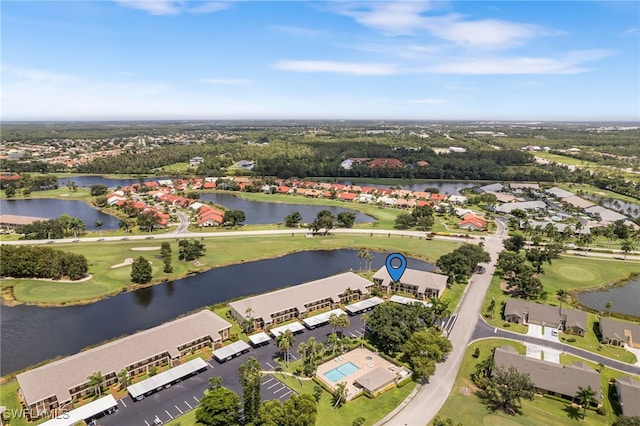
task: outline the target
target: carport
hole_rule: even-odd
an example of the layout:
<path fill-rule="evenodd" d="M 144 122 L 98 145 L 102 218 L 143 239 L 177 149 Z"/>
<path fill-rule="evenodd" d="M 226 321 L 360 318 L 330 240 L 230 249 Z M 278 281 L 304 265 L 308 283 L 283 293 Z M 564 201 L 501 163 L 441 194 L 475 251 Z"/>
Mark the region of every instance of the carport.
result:
<path fill-rule="evenodd" d="M 372 297 L 368 299 L 364 300 L 345 306 L 345 310 L 351 315 L 355 315 L 355 314 L 373 309 L 377 305 L 384 303 L 382 299 L 376 296 L 377 297 Z"/>
<path fill-rule="evenodd" d="M 272 328 L 270 331 L 272 335 L 276 338 L 281 334 L 282 334 L 288 330 L 289 330 L 294 334 L 299 333 L 305 330 L 305 328 L 301 323 L 297 322 L 294 322 L 289 324 L 278 327 Z"/>
<path fill-rule="evenodd" d="M 257 347 L 269 342 L 272 339 L 264 332 L 260 332 L 253 335 L 249 336 L 248 337 L 252 345 L 252 346 Z"/>
<path fill-rule="evenodd" d="M 229 360 L 237 356 L 250 350 L 250 345 L 243 341 L 239 340 L 239 341 L 233 343 L 220 349 L 213 351 L 213 355 L 216 360 L 221 363 Z"/>
<path fill-rule="evenodd" d="M 330 319 L 331 315 L 341 316 L 347 314 L 341 309 L 336 309 L 316 315 L 303 319 L 303 324 L 311 330 L 317 326 L 321 326 L 328 323 Z"/>
<path fill-rule="evenodd" d="M 105 412 L 112 409 L 118 405 L 118 403 L 112 395 L 107 395 L 107 396 L 65 413 L 60 412 L 59 416 L 41 424 L 41 426 L 70 426 L 80 422 L 100 416 Z"/>
<path fill-rule="evenodd" d="M 170 383 L 183 378 L 207 367 L 206 362 L 201 358 L 197 358 L 163 372 L 137 383 L 127 387 L 127 390 L 132 397 L 132 398 L 136 399 L 145 394 L 156 390 L 160 390 Z"/>

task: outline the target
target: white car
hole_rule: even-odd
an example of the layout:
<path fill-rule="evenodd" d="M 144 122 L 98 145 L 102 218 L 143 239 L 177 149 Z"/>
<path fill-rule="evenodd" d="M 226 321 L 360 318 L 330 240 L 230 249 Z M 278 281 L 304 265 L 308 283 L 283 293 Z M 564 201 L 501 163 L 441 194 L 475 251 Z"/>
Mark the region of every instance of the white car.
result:
<path fill-rule="evenodd" d="M 555 329 L 551 331 L 551 334 L 553 337 L 557 337 L 558 335 L 558 330 Z"/>

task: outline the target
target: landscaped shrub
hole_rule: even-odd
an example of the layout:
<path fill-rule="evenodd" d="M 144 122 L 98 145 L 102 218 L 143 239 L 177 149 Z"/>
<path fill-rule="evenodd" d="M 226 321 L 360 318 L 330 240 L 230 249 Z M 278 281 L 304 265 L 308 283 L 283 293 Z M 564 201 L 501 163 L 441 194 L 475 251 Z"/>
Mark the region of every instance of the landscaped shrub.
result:
<path fill-rule="evenodd" d="M 576 342 L 576 339 L 574 337 L 570 337 L 566 339 L 567 342 L 572 343 Z"/>
<path fill-rule="evenodd" d="M 510 327 L 510 323 L 504 323 L 503 326 L 504 328 L 508 328 Z"/>

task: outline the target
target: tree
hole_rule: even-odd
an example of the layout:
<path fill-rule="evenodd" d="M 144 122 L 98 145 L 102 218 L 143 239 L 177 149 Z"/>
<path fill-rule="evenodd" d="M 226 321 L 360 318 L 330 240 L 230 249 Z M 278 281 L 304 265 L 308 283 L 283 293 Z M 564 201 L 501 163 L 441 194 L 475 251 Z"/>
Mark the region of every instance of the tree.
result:
<path fill-rule="evenodd" d="M 611 313 L 613 305 L 612 301 L 608 301 L 605 306 L 605 307 L 608 311 L 609 317 L 611 316 Z"/>
<path fill-rule="evenodd" d="M 631 240 L 624 240 L 621 245 L 621 249 L 624 253 L 624 257 L 623 260 L 626 260 L 627 254 L 632 251 L 634 250 L 634 246 Z"/>
<path fill-rule="evenodd" d="M 576 398 L 578 402 L 583 408 L 583 412 L 582 419 L 584 419 L 586 415 L 586 411 L 589 405 L 597 401 L 593 398 L 596 396 L 596 392 L 589 385 L 587 388 L 579 387 L 576 394 Z"/>
<path fill-rule="evenodd" d="M 289 214 L 285 217 L 285 226 L 288 227 L 298 227 L 300 222 L 302 221 L 302 217 L 300 213 L 296 211 Z"/>
<path fill-rule="evenodd" d="M 436 261 L 436 265 L 442 272 L 450 277 L 450 282 L 457 282 L 462 283 L 467 281 L 477 267 L 479 263 L 490 262 L 490 255 L 480 246 L 469 244 L 464 244 L 453 251 L 442 256 Z"/>
<path fill-rule="evenodd" d="M 232 226 L 237 226 L 246 220 L 245 212 L 241 210 L 228 210 L 224 212 L 223 223 Z"/>
<path fill-rule="evenodd" d="M 436 417 L 433 421 L 433 422 L 432 426 L 462 426 L 462 423 L 455 424 L 453 420 L 451 418 L 445 417 L 436 416 Z"/>
<path fill-rule="evenodd" d="M 347 395 L 346 382 L 338 382 L 335 388 L 332 395 L 333 401 L 333 407 L 338 408 L 346 403 Z"/>
<path fill-rule="evenodd" d="M 406 343 L 402 346 L 402 350 L 405 357 L 409 359 L 415 356 L 423 357 L 441 363 L 452 350 L 452 343 L 435 328 L 428 328 L 414 332 Z"/>
<path fill-rule="evenodd" d="M 339 227 L 350 228 L 352 228 L 355 222 L 356 218 L 356 214 L 352 212 L 340 212 L 337 216 L 337 223 Z"/>
<path fill-rule="evenodd" d="M 122 369 L 121 371 L 117 373 L 117 375 L 119 390 L 123 390 L 130 384 L 131 380 L 131 379 L 127 370 L 126 369 Z"/>
<path fill-rule="evenodd" d="M 123 230 L 124 230 L 125 233 L 129 233 L 131 230 L 131 229 L 133 226 L 132 222 L 128 219 L 121 219 L 119 223 L 119 228 Z"/>
<path fill-rule="evenodd" d="M 240 383 L 243 389 L 243 410 L 246 421 L 250 422 L 258 416 L 258 411 L 260 407 L 261 399 L 261 388 L 262 370 L 258 360 L 254 357 L 250 357 L 239 367 L 240 379 Z"/>
<path fill-rule="evenodd" d="M 558 289 L 556 292 L 557 297 L 558 295 L 558 299 L 560 302 L 560 313 L 562 313 L 562 310 L 563 304 L 566 300 L 567 293 L 566 290 L 562 289 Z"/>
<path fill-rule="evenodd" d="M 96 185 L 92 185 L 90 188 L 90 195 L 93 196 L 103 196 L 107 194 L 108 192 L 108 188 L 106 185 L 98 184 Z"/>
<path fill-rule="evenodd" d="M 526 242 L 525 237 L 521 234 L 516 234 L 511 237 L 503 241 L 503 245 L 506 250 L 515 252 L 519 252 L 524 247 Z"/>
<path fill-rule="evenodd" d="M 538 299 L 543 295 L 544 291 L 542 283 L 539 278 L 534 275 L 534 270 L 527 265 L 525 265 L 518 274 L 514 273 L 506 278 L 507 289 L 513 290 L 516 296 L 526 299 Z"/>
<path fill-rule="evenodd" d="M 170 273 L 173 271 L 172 262 L 172 251 L 169 242 L 164 241 L 161 245 L 161 249 L 160 254 L 162 256 L 164 265 L 163 272 L 166 273 Z"/>
<path fill-rule="evenodd" d="M 295 342 L 295 337 L 291 331 L 292 330 L 287 330 L 276 338 L 276 344 L 280 351 L 282 352 L 285 363 L 288 367 L 289 364 L 290 350 L 293 346 Z"/>
<path fill-rule="evenodd" d="M 5 188 L 5 194 L 7 198 L 13 198 L 16 194 L 16 190 L 15 186 L 11 185 L 7 185 Z"/>
<path fill-rule="evenodd" d="M 88 377 L 88 386 L 92 388 L 93 388 L 93 393 L 99 395 L 102 393 L 102 389 L 104 380 L 104 378 L 99 370 Z"/>
<path fill-rule="evenodd" d="M 407 213 L 402 213 L 396 217 L 394 227 L 398 229 L 408 229 L 415 226 L 416 224 L 416 220 L 411 214 Z"/>
<path fill-rule="evenodd" d="M 367 323 L 370 329 L 368 336 L 370 340 L 384 352 L 391 355 L 399 350 L 403 344 L 409 340 L 413 333 L 426 327 L 430 327 L 434 326 L 434 317 L 433 310 L 421 304 L 417 303 L 409 305 L 403 305 L 392 303 L 387 303 L 376 306 L 369 316 Z"/>
<path fill-rule="evenodd" d="M 94 223 L 95 227 L 99 229 L 99 235 L 102 236 L 102 232 L 101 229 L 104 224 L 105 223 L 101 220 L 99 220 Z"/>
<path fill-rule="evenodd" d="M 201 242 L 196 240 L 189 240 L 183 239 L 178 241 L 179 251 L 179 260 L 192 261 L 197 259 L 203 256 L 206 249 L 205 245 Z"/>
<path fill-rule="evenodd" d="M 160 218 L 152 211 L 146 211 L 148 212 L 143 212 L 138 215 L 137 220 L 137 224 L 141 230 L 145 230 L 151 233 L 155 227 L 155 226 L 159 224 Z"/>
<path fill-rule="evenodd" d="M 491 319 L 493 319 L 495 311 L 495 300 L 492 296 L 492 298 L 486 310 L 486 316 Z"/>
<path fill-rule="evenodd" d="M 316 218 L 309 226 L 314 234 L 318 233 L 320 229 L 324 229 L 324 234 L 327 235 L 330 230 L 334 228 L 336 221 L 336 219 L 329 210 L 323 210 L 317 213 Z"/>
<path fill-rule="evenodd" d="M 415 226 L 420 230 L 425 231 L 430 230 L 434 223 L 434 213 L 433 209 L 429 206 L 416 206 L 411 213 L 411 215 L 415 220 Z"/>
<path fill-rule="evenodd" d="M 131 280 L 135 283 L 142 284 L 147 283 L 151 281 L 152 275 L 152 270 L 151 263 L 142 256 L 141 256 L 133 261 L 132 265 L 131 276 Z"/>
<path fill-rule="evenodd" d="M 211 377 L 208 381 L 208 390 L 214 390 L 219 388 L 222 387 L 223 383 L 223 378 L 221 377 L 213 376 L 215 377 Z"/>
<path fill-rule="evenodd" d="M 531 380 L 529 374 L 521 373 L 514 367 L 504 368 L 498 367 L 493 370 L 491 377 L 488 380 L 487 386 L 483 393 L 483 395 L 488 402 L 496 408 L 501 408 L 506 414 L 516 414 L 520 412 L 520 408 L 519 404 L 521 399 L 532 399 L 535 391 L 535 386 Z"/>
<path fill-rule="evenodd" d="M 223 387 L 218 388 L 208 391 L 206 395 L 201 399 L 195 415 L 197 425 L 214 426 L 223 426 L 240 425 L 237 418 L 239 407 L 239 397 L 232 391 Z"/>
<path fill-rule="evenodd" d="M 344 330 L 350 326 L 350 321 L 348 315 L 338 315 L 335 321 L 336 326 L 341 329 L 341 333 L 340 333 L 344 338 Z"/>
<path fill-rule="evenodd" d="M 635 416 L 631 417 L 627 416 L 621 416 L 616 419 L 612 426 L 640 426 L 640 416 Z"/>
<path fill-rule="evenodd" d="M 282 403 L 277 399 L 269 401 L 265 401 L 260 408 L 259 413 L 253 424 L 256 426 L 312 426 L 316 424 L 317 410 L 317 404 L 312 395 L 307 394 L 293 395 L 286 402 Z"/>

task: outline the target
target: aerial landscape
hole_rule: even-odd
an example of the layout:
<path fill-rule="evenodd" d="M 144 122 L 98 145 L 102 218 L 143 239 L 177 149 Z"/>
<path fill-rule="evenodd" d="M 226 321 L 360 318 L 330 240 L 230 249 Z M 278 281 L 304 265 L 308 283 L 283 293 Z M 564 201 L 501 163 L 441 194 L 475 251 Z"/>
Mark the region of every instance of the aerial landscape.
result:
<path fill-rule="evenodd" d="M 640 2 L 246 1 L 117 0 L 93 1 L 2 2 L 0 174 L 0 425 L 88 426 L 215 425 L 323 426 L 640 425 Z"/>

